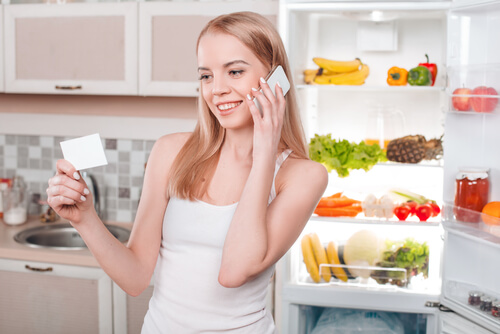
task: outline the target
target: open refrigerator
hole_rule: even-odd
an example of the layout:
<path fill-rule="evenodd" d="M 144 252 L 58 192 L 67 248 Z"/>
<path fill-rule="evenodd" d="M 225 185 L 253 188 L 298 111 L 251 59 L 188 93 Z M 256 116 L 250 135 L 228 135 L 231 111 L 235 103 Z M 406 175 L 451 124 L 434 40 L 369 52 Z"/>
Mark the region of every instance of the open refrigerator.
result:
<path fill-rule="evenodd" d="M 362 328 L 363 317 L 397 320 L 394 332 L 411 333 L 500 333 L 500 319 L 489 309 L 473 303 L 469 294 L 474 291 L 489 297 L 493 303 L 500 300 L 500 220 L 471 211 L 466 222 L 459 221 L 455 204 L 456 176 L 462 167 L 487 168 L 490 201 L 500 201 L 500 155 L 496 147 L 500 140 L 500 109 L 498 102 L 491 112 L 457 111 L 453 102 L 457 88 L 485 86 L 500 90 L 500 2 L 472 0 L 454 1 L 373 2 L 369 1 L 305 1 L 281 0 L 280 5 L 280 28 L 291 63 L 307 137 L 327 133 L 356 142 L 380 134 L 380 122 L 386 127 L 385 136 L 389 138 L 419 133 L 427 138 L 438 138 L 443 135 L 444 157 L 437 161 L 426 161 L 416 164 L 380 163 L 367 172 L 354 170 L 345 178 L 340 178 L 332 171 L 325 196 L 341 191 L 347 196 L 361 200 L 369 193 L 379 196 L 392 189 L 407 189 L 436 200 L 441 207 L 441 214 L 422 223 L 415 218 L 406 220 L 368 218 L 361 215 L 355 218 L 332 218 L 312 216 L 298 240 L 277 265 L 275 293 L 275 320 L 280 334 L 316 334 L 315 327 L 322 315 L 328 312 L 331 319 L 356 315 L 351 319 L 358 319 L 351 329 Z M 388 242 L 401 242 L 410 238 L 428 249 L 425 275 L 420 274 L 413 277 L 405 270 L 390 272 L 376 265 L 365 269 L 365 275 L 353 276 L 346 282 L 333 276 L 329 281 L 313 282 L 304 262 L 300 241 L 305 235 L 316 233 L 324 246 L 333 241 L 342 257 L 342 248 L 352 236 L 361 231 L 368 231 Z M 332 56 L 339 60 L 359 57 L 370 66 L 370 75 L 363 86 L 320 86 L 303 84 L 303 70 L 314 66 L 311 58 Z M 386 83 L 387 70 L 395 65 L 409 69 L 417 64 L 426 52 L 439 66 L 435 86 L 419 87 L 389 87 Z M 345 328 L 327 333 L 349 333 L 349 327 Z M 390 333 L 373 327 L 370 333 Z M 479 96 L 499 102 L 498 96 Z M 336 266 L 349 270 L 344 263 Z M 387 277 L 372 275 L 385 273 Z"/>

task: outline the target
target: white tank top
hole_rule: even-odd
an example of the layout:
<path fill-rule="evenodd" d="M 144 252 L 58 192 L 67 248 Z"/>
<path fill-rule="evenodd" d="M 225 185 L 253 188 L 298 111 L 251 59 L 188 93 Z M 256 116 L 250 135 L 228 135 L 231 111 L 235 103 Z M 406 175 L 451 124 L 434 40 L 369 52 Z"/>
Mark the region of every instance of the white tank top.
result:
<path fill-rule="evenodd" d="M 158 260 L 155 270 L 154 292 L 142 328 L 142 334 L 226 333 L 243 334 L 271 334 L 275 332 L 275 326 L 271 315 L 266 308 L 267 287 L 274 271 L 273 265 L 253 280 L 237 288 L 225 288 L 219 284 L 218 279 L 224 241 L 234 213 L 238 203 L 222 206 L 213 205 L 202 201 L 192 201 L 171 197 L 167 206 L 163 222 L 161 246 Z M 277 158 L 269 204 L 276 197 L 274 180 L 281 165 L 292 151 L 286 150 Z"/>

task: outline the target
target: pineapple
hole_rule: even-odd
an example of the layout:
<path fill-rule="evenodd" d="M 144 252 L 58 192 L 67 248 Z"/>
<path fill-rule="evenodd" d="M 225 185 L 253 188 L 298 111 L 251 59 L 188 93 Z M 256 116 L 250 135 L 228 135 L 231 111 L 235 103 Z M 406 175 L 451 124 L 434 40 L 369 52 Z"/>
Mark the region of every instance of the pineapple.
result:
<path fill-rule="evenodd" d="M 424 159 L 428 160 L 437 159 L 441 157 L 443 153 L 442 141 L 442 137 L 438 139 L 434 139 L 427 141 L 423 135 L 411 135 L 399 138 L 389 141 L 387 148 L 387 159 L 391 161 L 406 163 L 418 163 Z"/>

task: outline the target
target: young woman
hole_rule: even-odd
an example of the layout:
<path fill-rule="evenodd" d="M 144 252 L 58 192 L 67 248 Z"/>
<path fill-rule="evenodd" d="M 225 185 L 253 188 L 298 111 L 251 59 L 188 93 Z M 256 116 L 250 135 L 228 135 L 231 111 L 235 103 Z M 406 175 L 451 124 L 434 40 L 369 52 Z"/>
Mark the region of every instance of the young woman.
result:
<path fill-rule="evenodd" d="M 93 209 L 91 195 L 79 174 L 68 161 L 57 161 L 57 174 L 49 180 L 48 201 L 58 214 L 69 220 L 78 231 L 104 270 L 124 291 L 134 296 L 139 295 L 148 285 L 155 271 L 154 292 L 143 327 L 143 333 L 274 333 L 274 322 L 265 307 L 267 287 L 276 263 L 296 241 L 327 186 L 327 172 L 322 165 L 309 160 L 296 102 L 293 84 L 285 99 L 282 89 L 276 85 L 276 98 L 264 79 L 274 66 L 281 65 L 290 79 L 291 74 L 283 44 L 278 33 L 268 20 L 255 13 L 241 12 L 218 17 L 208 23 L 200 35 L 197 46 L 198 70 L 200 79 L 199 120 L 194 132 L 165 135 L 156 142 L 148 160 L 141 198 L 128 246 L 121 244 L 108 232 Z M 262 107 L 262 114 L 253 102 L 255 97 Z"/>

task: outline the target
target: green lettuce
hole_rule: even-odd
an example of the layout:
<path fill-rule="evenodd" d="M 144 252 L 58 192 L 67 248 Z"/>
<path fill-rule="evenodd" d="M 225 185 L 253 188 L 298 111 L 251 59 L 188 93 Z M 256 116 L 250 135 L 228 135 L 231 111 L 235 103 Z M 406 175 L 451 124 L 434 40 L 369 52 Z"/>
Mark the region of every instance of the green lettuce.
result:
<path fill-rule="evenodd" d="M 345 139 L 341 140 L 332 139 L 331 134 L 323 135 L 314 134 L 316 136 L 310 140 L 309 147 L 309 155 L 312 160 L 322 163 L 330 173 L 333 169 L 338 173 L 339 177 L 345 177 L 349 176 L 349 172 L 354 169 L 362 169 L 368 172 L 377 162 L 387 161 L 385 153 L 378 144 L 368 145 L 363 141 L 358 144 L 352 143 Z"/>

